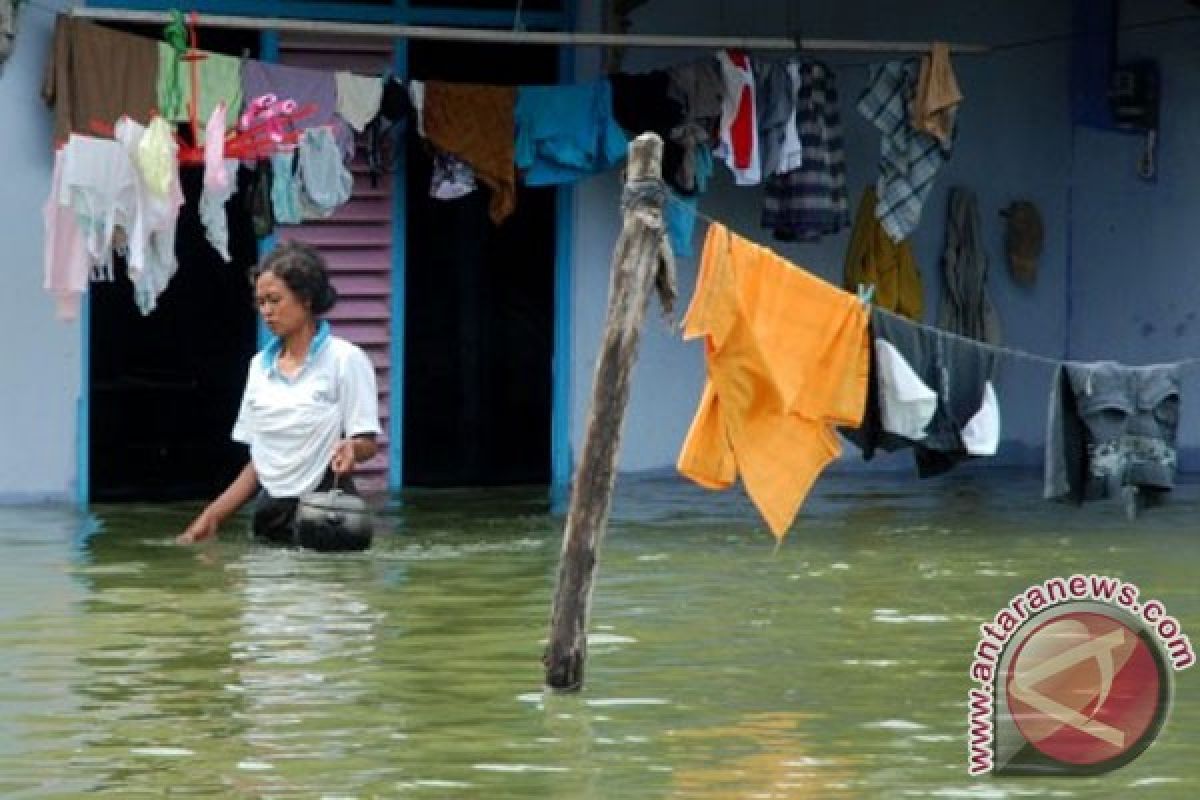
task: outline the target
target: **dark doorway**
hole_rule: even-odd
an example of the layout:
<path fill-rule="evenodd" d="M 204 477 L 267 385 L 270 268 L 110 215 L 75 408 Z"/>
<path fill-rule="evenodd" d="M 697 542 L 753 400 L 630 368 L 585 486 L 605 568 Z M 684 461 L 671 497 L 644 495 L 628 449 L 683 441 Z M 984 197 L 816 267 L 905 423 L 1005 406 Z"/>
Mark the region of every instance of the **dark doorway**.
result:
<path fill-rule="evenodd" d="M 404 483 L 414 486 L 475 486 L 549 483 L 550 472 L 551 382 L 555 232 L 555 190 L 519 188 L 515 213 L 497 228 L 487 216 L 488 194 L 486 187 L 453 201 L 429 197 L 432 162 L 428 148 L 413 129 L 409 134 L 406 170 L 407 211 Z M 409 70 L 411 78 L 508 85 L 556 83 L 558 54 L 553 47 L 517 47 L 495 44 L 409 41 Z"/>
<path fill-rule="evenodd" d="M 178 268 L 152 313 L 142 316 L 123 265 L 118 258 L 116 281 L 90 284 L 90 415 L 89 476 L 91 499 L 99 501 L 207 499 L 225 487 L 247 460 L 246 448 L 230 439 L 249 361 L 256 349 L 256 320 L 247 273 L 257 258 L 257 244 L 243 200 L 249 171 L 239 170 L 239 190 L 227 204 L 231 263 L 226 263 L 208 243 L 198 213 L 203 168 L 185 165 L 180 174 L 186 200 L 179 217 L 176 245 Z M 256 33 L 204 31 L 201 40 L 202 48 L 230 53 L 257 52 Z"/>

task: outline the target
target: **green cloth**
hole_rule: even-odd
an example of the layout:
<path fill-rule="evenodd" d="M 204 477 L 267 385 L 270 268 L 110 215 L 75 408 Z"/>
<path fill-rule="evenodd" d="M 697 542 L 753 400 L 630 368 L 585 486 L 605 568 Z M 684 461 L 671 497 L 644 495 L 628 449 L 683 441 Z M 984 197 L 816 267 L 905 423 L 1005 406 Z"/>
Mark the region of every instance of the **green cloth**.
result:
<path fill-rule="evenodd" d="M 242 109 L 243 97 L 240 58 L 214 53 L 204 53 L 207 57 L 197 63 L 200 95 L 197 111 L 197 120 L 201 135 L 213 109 L 219 101 L 225 101 L 227 109 L 227 129 L 236 124 Z M 192 62 L 180 61 L 178 74 L 180 90 L 178 108 L 171 107 L 174 93 L 172 74 L 177 52 L 170 45 L 160 42 L 158 46 L 159 68 L 157 83 L 157 94 L 159 109 L 163 116 L 174 122 L 187 122 L 191 92 L 191 72 Z"/>

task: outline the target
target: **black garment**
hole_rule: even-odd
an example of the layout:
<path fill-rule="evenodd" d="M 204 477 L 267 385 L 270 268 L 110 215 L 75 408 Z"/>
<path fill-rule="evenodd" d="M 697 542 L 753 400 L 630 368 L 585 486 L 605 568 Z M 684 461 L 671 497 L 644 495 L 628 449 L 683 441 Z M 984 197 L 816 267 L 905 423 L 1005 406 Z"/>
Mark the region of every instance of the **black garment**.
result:
<path fill-rule="evenodd" d="M 639 74 L 617 73 L 609 76 L 612 91 L 614 120 L 631 138 L 646 132 L 654 132 L 662 138 L 664 145 L 662 164 L 662 173 L 678 192 L 694 193 L 694 187 L 686 190 L 674 183 L 683 157 L 683 150 L 672 137 L 672 131 L 683 122 L 683 109 L 677 101 L 669 96 L 670 78 L 664 70 Z"/>
<path fill-rule="evenodd" d="M 870 319 L 871 356 L 869 360 L 868 397 L 862 425 L 857 430 L 843 430 L 844 434 L 863 451 L 864 460 L 872 459 L 876 448 L 891 452 L 908 446 L 912 447 L 919 477 L 926 478 L 943 474 L 969 456 L 962 438 L 962 429 L 982 407 L 985 386 L 995 376 L 996 354 L 964 340 L 920 327 L 875 309 Z M 938 393 L 937 409 L 926 429 L 927 437 L 915 442 L 882 429 L 878 380 L 876 339 L 884 339 L 896 349 L 926 386 Z"/>
<path fill-rule="evenodd" d="M 274 498 L 263 489 L 257 498 L 253 516 L 253 533 L 256 538 L 273 544 L 290 545 L 295 544 L 294 525 L 298 503 L 298 498 Z M 337 477 L 330 468 L 322 479 L 315 491 L 327 491 L 333 488 L 336 479 L 338 488 L 347 494 L 358 495 L 352 476 Z"/>
<path fill-rule="evenodd" d="M 403 142 L 402 137 L 408 125 L 408 121 L 415 113 L 406 87 L 398 80 L 391 78 L 384 81 L 384 86 L 379 114 L 369 123 L 364 131 L 367 164 L 372 188 L 376 188 L 381 174 L 395 172 Z"/>
<path fill-rule="evenodd" d="M 270 161 L 265 159 L 257 161 L 252 172 L 249 191 L 244 194 L 246 208 L 251 218 L 255 236 L 259 238 L 267 237 L 274 231 L 275 223 L 271 194 L 273 173 Z"/>

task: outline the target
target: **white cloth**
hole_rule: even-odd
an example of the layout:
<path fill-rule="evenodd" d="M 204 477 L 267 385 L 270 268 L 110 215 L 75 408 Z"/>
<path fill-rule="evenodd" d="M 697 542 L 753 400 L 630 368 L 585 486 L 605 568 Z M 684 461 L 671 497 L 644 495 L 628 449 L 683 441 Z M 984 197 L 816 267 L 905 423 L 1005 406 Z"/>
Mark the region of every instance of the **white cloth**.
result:
<path fill-rule="evenodd" d="M 177 270 L 175 250 L 176 231 L 180 209 L 184 202 L 177 158 L 177 147 L 172 139 L 168 147 L 168 160 L 166 193 L 159 193 L 154 185 L 161 176 L 149 176 L 141 170 L 136 170 L 136 202 L 133 220 L 126 230 L 128 275 L 134 287 L 135 301 L 141 313 L 148 314 L 153 311 L 160 296 Z M 127 117 L 121 117 L 114 127 L 114 134 L 132 162 L 142 151 L 142 143 L 147 135 L 147 128 Z"/>
<path fill-rule="evenodd" d="M 992 382 L 985 383 L 983 398 L 980 408 L 963 428 L 961 434 L 964 446 L 968 453 L 975 456 L 995 456 L 1000 440 L 1000 424 L 999 403 Z"/>
<path fill-rule="evenodd" d="M 71 134 L 64 148 L 59 202 L 73 207 L 93 268 L 93 278 L 99 280 L 113 280 L 112 253 L 116 228 L 130 229 L 137 211 L 137 192 L 138 174 L 127 151 L 118 141 L 76 134 Z"/>
<path fill-rule="evenodd" d="M 209 184 L 206 179 L 199 202 L 198 213 L 205 230 L 205 237 L 225 262 L 232 261 L 228 246 L 229 232 L 226 204 L 237 188 L 236 173 L 241 163 L 236 159 L 224 159 L 220 169 L 226 176 L 224 183 Z"/>
<path fill-rule="evenodd" d="M 381 434 L 375 374 L 369 358 L 358 346 L 338 337 L 318 334 L 310 347 L 314 349 L 295 378 L 284 378 L 274 367 L 278 349 L 270 346 L 252 358 L 241 406 L 232 434 L 234 440 L 248 444 L 258 480 L 272 498 L 297 497 L 316 488 L 326 472 L 340 438 L 364 434 Z"/>
<path fill-rule="evenodd" d="M 354 130 L 361 133 L 378 113 L 381 105 L 383 89 L 383 82 L 380 77 L 361 76 L 350 72 L 340 71 L 335 73 L 337 101 L 336 111 Z"/>
<path fill-rule="evenodd" d="M 423 138 L 426 136 L 424 124 L 424 109 L 425 89 L 423 81 L 413 80 L 408 81 L 409 96 L 417 119 L 417 128 L 418 132 Z"/>
<path fill-rule="evenodd" d="M 878 377 L 880 414 L 882 428 L 886 431 L 914 441 L 919 441 L 927 437 L 926 429 L 935 414 L 938 404 L 938 395 L 925 384 L 895 347 L 885 339 L 877 338 L 875 342 Z"/>
<path fill-rule="evenodd" d="M 297 153 L 297 178 L 301 186 L 300 201 L 303 214 L 306 219 L 327 218 L 350 199 L 353 189 L 353 176 L 344 164 L 335 138 L 328 128 L 308 128 L 302 135 Z"/>
<path fill-rule="evenodd" d="M 204 169 L 203 184 L 206 189 L 225 189 L 230 182 L 230 173 L 227 168 L 227 161 L 224 156 L 225 148 L 226 112 L 224 101 L 219 101 L 214 107 L 206 126 L 204 153 Z"/>

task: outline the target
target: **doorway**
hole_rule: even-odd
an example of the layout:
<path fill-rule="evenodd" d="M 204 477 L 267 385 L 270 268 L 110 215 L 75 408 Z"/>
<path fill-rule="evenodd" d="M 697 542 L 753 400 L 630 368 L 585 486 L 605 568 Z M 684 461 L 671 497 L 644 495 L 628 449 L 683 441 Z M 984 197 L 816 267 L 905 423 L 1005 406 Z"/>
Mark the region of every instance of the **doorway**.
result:
<path fill-rule="evenodd" d="M 518 186 L 516 212 L 497 228 L 488 217 L 488 191 L 483 188 L 452 201 L 429 197 L 432 162 L 426 143 L 413 131 L 409 134 L 406 165 L 407 219 L 405 353 L 404 475 L 406 485 L 430 487 L 546 484 L 550 482 L 555 234 L 555 189 Z M 409 41 L 409 75 L 412 79 L 486 83 L 495 85 L 556 84 L 559 56 L 555 48 L 495 44 Z"/>

